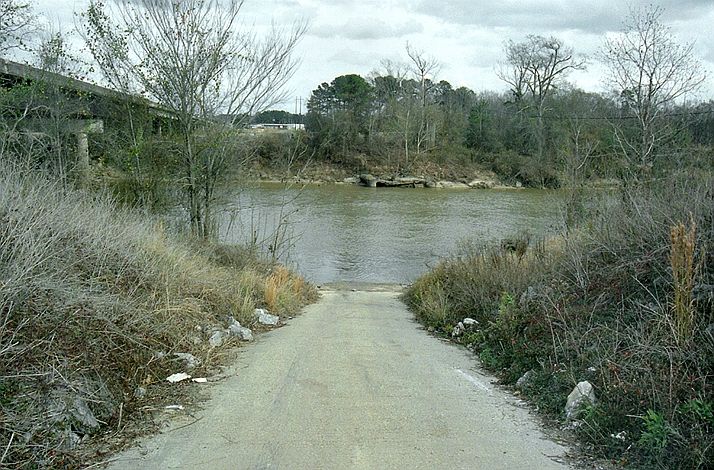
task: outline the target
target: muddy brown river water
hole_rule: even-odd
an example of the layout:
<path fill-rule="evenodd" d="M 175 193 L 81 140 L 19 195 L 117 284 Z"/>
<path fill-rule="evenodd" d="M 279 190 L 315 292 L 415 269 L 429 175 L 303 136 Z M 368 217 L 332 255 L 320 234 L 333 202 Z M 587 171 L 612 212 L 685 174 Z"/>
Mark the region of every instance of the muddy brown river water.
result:
<path fill-rule="evenodd" d="M 477 244 L 495 243 L 522 230 L 527 230 L 536 236 L 554 232 L 562 223 L 563 192 L 547 190 L 463 190 L 368 188 L 350 185 L 329 185 L 286 188 L 278 184 L 263 184 L 224 194 L 225 208 L 221 218 L 221 236 L 223 240 L 240 242 L 256 238 L 266 251 L 275 240 L 274 235 L 279 226 L 277 253 L 315 283 L 339 282 L 400 283 L 411 282 L 441 258 L 453 252 L 464 239 Z"/>

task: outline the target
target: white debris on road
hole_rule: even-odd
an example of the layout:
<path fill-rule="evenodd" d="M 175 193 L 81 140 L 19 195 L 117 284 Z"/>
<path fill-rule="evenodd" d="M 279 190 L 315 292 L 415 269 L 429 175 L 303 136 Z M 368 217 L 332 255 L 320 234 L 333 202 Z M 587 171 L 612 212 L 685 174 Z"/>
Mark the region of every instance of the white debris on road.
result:
<path fill-rule="evenodd" d="M 167 377 L 166 380 L 171 383 L 177 383 L 191 378 L 192 377 L 188 374 L 184 373 L 176 373 Z"/>

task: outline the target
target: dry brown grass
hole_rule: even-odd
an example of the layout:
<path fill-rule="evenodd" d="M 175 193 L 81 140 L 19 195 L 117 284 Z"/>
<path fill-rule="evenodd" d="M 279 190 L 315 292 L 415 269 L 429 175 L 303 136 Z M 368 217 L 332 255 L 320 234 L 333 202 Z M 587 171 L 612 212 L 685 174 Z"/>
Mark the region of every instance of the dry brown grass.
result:
<path fill-rule="evenodd" d="M 695 284 L 696 267 L 695 263 L 696 241 L 696 223 L 690 215 L 689 228 L 681 222 L 671 227 L 670 232 L 671 247 L 670 252 L 670 260 L 672 271 L 673 285 L 672 322 L 675 335 L 681 344 L 691 339 L 694 322 L 694 309 L 692 292 Z"/>
<path fill-rule="evenodd" d="M 405 295 L 405 299 L 426 324 L 438 328 L 452 326 L 466 317 L 472 317 L 485 323 L 491 320 L 494 312 L 498 310 L 501 294 L 505 292 L 521 292 L 550 267 L 554 259 L 561 257 L 561 242 L 539 240 L 534 243 L 525 242 L 531 248 L 515 250 L 505 244 L 523 244 L 521 235 L 498 246 L 484 247 L 467 242 L 462 243 L 456 255 L 439 263 L 433 270 L 416 280 Z M 551 250 L 546 250 L 545 245 L 551 246 Z"/>
<path fill-rule="evenodd" d="M 297 276 L 282 265 L 278 265 L 273 270 L 264 280 L 263 300 L 265 307 L 270 311 L 274 313 L 278 312 L 293 313 L 299 308 L 299 305 L 295 304 L 294 299 L 299 298 L 316 299 L 316 290 L 301 277 Z"/>
<path fill-rule="evenodd" d="M 265 306 L 271 311 L 277 311 L 280 293 L 284 289 L 284 285 L 289 281 L 290 276 L 286 269 L 281 266 L 275 269 L 265 280 L 264 299 Z"/>
<path fill-rule="evenodd" d="M 66 189 L 35 176 L 25 176 L 0 164 L 0 354 L 0 465 L 21 468 L 76 466 L 75 454 L 68 446 L 70 434 L 85 434 L 70 418 L 52 421 L 51 397 L 58 394 L 85 400 L 96 417 L 108 426 L 116 426 L 120 415 L 125 423 L 130 409 L 138 409 L 131 398 L 137 386 L 155 383 L 182 366 L 172 359 L 173 352 L 189 352 L 203 360 L 202 368 L 193 373 L 205 373 L 222 353 L 208 346 L 207 335 L 213 327 L 223 327 L 229 314 L 248 326 L 253 320 L 253 309 L 262 303 L 265 288 L 274 289 L 273 313 L 281 315 L 294 312 L 312 296 L 311 287 L 284 268 L 275 266 L 267 280 L 268 268 L 246 250 L 215 245 L 197 245 L 167 234 L 162 225 L 134 212 L 117 209 L 111 200 Z M 294 288 L 301 281 L 302 289 Z"/>

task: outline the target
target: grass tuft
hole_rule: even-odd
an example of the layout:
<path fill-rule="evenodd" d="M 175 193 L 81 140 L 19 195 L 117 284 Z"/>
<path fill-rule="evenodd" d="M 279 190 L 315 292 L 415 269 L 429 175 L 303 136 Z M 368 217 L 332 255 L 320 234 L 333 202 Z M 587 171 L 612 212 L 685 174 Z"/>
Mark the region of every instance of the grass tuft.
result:
<path fill-rule="evenodd" d="M 695 323 L 692 293 L 695 283 L 696 222 L 692 220 L 687 228 L 683 223 L 679 223 L 671 228 L 670 233 L 671 244 L 670 255 L 674 291 L 672 311 L 675 334 L 680 342 L 689 341 L 692 337 L 692 329 Z"/>

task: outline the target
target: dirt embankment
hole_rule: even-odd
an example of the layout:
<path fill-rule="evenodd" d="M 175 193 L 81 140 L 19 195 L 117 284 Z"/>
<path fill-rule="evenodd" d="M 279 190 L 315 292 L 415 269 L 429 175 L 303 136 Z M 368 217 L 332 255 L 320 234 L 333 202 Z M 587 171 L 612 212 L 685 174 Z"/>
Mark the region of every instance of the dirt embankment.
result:
<path fill-rule="evenodd" d="M 440 166 L 431 163 L 420 165 L 407 169 L 386 165 L 369 165 L 359 166 L 333 165 L 322 163 L 309 165 L 299 171 L 287 171 L 283 169 L 257 166 L 249 171 L 248 178 L 259 181 L 272 182 L 288 182 L 300 184 L 360 184 L 368 186 L 398 187 L 452 188 L 469 189 L 514 188 L 522 186 L 517 182 L 509 183 L 504 182 L 494 173 L 475 166 Z"/>

